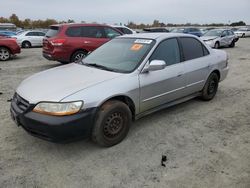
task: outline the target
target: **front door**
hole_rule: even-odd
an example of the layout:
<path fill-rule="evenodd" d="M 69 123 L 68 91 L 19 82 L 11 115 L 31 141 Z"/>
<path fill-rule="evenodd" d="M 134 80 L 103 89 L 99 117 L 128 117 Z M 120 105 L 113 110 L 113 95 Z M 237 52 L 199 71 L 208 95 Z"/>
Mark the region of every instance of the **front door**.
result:
<path fill-rule="evenodd" d="M 183 63 L 181 63 L 180 52 L 178 43 L 176 38 L 171 38 L 173 39 L 168 39 L 160 43 L 150 58 L 149 63 L 153 60 L 164 60 L 167 66 L 163 70 L 153 71 L 146 72 L 139 75 L 140 87 L 140 112 L 144 112 L 151 109 L 174 100 L 182 97 L 186 94 L 184 93 L 185 83 L 185 71 Z"/>

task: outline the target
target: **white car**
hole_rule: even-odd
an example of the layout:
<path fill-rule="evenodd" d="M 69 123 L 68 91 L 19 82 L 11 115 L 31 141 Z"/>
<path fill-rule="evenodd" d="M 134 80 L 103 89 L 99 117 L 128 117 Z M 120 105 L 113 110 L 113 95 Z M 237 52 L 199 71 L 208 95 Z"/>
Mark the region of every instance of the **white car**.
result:
<path fill-rule="evenodd" d="M 238 37 L 243 37 L 241 38 L 248 37 L 250 36 L 250 28 L 242 28 L 234 32 Z"/>
<path fill-rule="evenodd" d="M 232 47 L 234 47 L 236 42 L 237 42 L 239 38 L 235 35 L 233 31 L 225 29 L 212 29 L 207 32 L 201 37 L 200 38 L 208 45 L 213 48 L 218 48 L 227 46 Z"/>
<path fill-rule="evenodd" d="M 19 46 L 23 47 L 24 48 L 28 48 L 33 47 L 42 46 L 43 38 L 45 37 L 45 33 L 41 31 L 25 31 L 15 36 L 12 37 L 17 39 L 16 40 Z"/>
<path fill-rule="evenodd" d="M 126 34 L 133 34 L 137 33 L 137 32 L 125 26 L 119 25 L 113 25 L 111 26 L 117 29 L 123 33 Z"/>

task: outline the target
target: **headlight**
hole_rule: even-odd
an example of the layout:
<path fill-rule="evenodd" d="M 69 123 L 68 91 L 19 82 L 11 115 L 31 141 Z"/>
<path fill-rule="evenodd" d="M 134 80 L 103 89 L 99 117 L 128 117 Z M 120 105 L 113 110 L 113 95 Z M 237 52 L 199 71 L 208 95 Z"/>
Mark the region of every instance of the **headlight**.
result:
<path fill-rule="evenodd" d="M 35 112 L 43 114 L 59 116 L 71 115 L 76 113 L 80 111 L 81 107 L 83 106 L 83 102 L 81 101 L 77 101 L 75 102 L 58 102 L 60 103 L 54 102 L 41 102 L 37 104 L 33 110 Z"/>

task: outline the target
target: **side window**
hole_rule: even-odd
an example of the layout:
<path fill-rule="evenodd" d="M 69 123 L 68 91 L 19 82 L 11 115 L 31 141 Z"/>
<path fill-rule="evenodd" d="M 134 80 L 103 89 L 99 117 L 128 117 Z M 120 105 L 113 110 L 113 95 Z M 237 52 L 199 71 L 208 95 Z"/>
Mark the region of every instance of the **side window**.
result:
<path fill-rule="evenodd" d="M 105 30 L 106 38 L 114 38 L 121 35 L 120 33 L 111 28 L 107 27 L 105 27 L 104 30 Z"/>
<path fill-rule="evenodd" d="M 180 62 L 180 55 L 178 43 L 177 39 L 173 38 L 174 39 L 168 39 L 160 43 L 153 53 L 151 57 L 150 56 L 150 61 L 155 60 L 164 60 L 168 66 L 169 65 L 175 64 Z"/>
<path fill-rule="evenodd" d="M 69 27 L 66 31 L 66 35 L 70 37 L 80 37 L 81 35 L 81 28 L 79 27 Z"/>
<path fill-rule="evenodd" d="M 202 51 L 204 51 L 204 47 L 197 39 L 189 37 L 183 38 L 185 37 L 181 38 L 180 39 L 182 45 L 184 58 L 186 61 L 189 60 L 197 58 L 204 56 L 204 54 L 207 54 Z"/>
<path fill-rule="evenodd" d="M 45 33 L 41 32 L 36 33 L 39 35 L 37 36 L 45 36 Z"/>
<path fill-rule="evenodd" d="M 81 36 L 83 37 L 94 38 L 105 38 L 105 37 L 102 27 L 88 26 L 83 26 L 82 28 L 82 32 Z"/>
<path fill-rule="evenodd" d="M 121 28 L 123 29 L 123 33 L 128 34 L 132 34 L 132 30 L 131 32 L 130 30 L 126 28 Z"/>
<path fill-rule="evenodd" d="M 35 33 L 36 32 L 29 32 L 24 36 L 36 36 Z"/>

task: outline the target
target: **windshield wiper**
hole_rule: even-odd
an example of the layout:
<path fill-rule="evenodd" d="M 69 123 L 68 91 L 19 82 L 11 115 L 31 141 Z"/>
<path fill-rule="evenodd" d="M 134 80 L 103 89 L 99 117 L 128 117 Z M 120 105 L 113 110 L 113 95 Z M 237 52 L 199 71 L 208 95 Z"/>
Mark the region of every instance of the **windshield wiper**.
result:
<path fill-rule="evenodd" d="M 95 67 L 98 68 L 105 70 L 112 71 L 117 71 L 111 68 L 109 68 L 105 66 L 94 63 L 83 63 L 84 65 L 89 66 Z"/>

